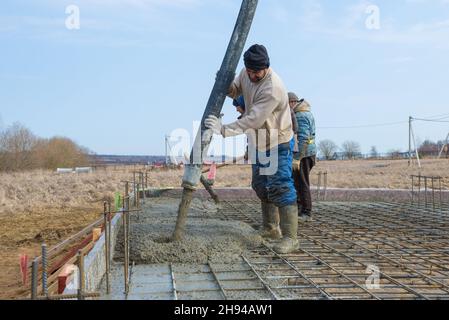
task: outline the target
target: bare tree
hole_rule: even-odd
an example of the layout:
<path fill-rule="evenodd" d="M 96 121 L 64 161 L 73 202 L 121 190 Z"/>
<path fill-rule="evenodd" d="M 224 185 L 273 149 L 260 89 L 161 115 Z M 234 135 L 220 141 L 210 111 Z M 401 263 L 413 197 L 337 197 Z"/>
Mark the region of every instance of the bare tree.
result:
<path fill-rule="evenodd" d="M 69 168 L 79 166 L 84 166 L 88 164 L 88 150 L 78 145 L 70 139 L 63 137 L 56 137 L 49 139 L 40 139 L 36 144 L 34 151 L 34 158 L 39 168 L 54 169 L 61 167 L 67 167 Z"/>
<path fill-rule="evenodd" d="M 442 147 L 438 142 L 436 143 L 428 139 L 427 139 L 419 146 L 418 150 L 419 154 L 423 157 L 434 157 L 438 156 L 438 154 Z"/>
<path fill-rule="evenodd" d="M 28 129 L 19 123 L 15 123 L 3 132 L 0 132 L 0 171 L 15 171 L 33 169 L 37 168 L 54 169 L 58 167 L 67 167 L 84 166 L 89 164 L 88 155 L 89 151 L 67 138 L 61 137 L 56 137 L 49 139 L 41 139 L 37 137 Z"/>
<path fill-rule="evenodd" d="M 329 140 L 322 140 L 324 141 L 320 141 L 318 145 L 318 148 L 320 152 L 325 158 L 327 160 L 331 160 L 338 149 L 338 147 L 333 141 Z"/>
<path fill-rule="evenodd" d="M 31 168 L 33 164 L 33 160 L 32 151 L 37 139 L 35 135 L 28 129 L 19 123 L 16 122 L 0 134 L 0 170 L 22 170 Z"/>
<path fill-rule="evenodd" d="M 342 145 L 342 151 L 346 158 L 351 159 L 355 159 L 356 156 L 360 154 L 361 150 L 360 144 L 358 142 L 352 141 L 345 141 Z"/>
<path fill-rule="evenodd" d="M 378 153 L 377 148 L 376 146 L 372 146 L 370 152 L 370 157 L 374 159 L 378 158 L 379 154 Z"/>

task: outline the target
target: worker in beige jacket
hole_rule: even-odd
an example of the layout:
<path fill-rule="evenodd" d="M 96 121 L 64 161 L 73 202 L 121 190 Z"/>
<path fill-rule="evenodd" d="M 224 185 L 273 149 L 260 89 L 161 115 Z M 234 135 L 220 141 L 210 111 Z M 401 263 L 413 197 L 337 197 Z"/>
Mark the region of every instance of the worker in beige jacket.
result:
<path fill-rule="evenodd" d="M 288 94 L 281 79 L 270 67 L 270 61 L 266 48 L 261 45 L 254 45 L 244 55 L 245 67 L 234 81 L 229 90 L 229 97 L 235 99 L 241 95 L 243 95 L 246 106 L 245 112 L 241 118 L 235 122 L 227 125 L 222 125 L 221 120 L 212 115 L 205 121 L 206 127 L 225 137 L 230 137 L 244 134 L 248 135 L 249 152 L 252 163 L 252 187 L 262 202 L 263 232 L 264 237 L 282 240 L 273 248 L 279 253 L 289 253 L 296 250 L 299 244 L 297 239 L 298 219 L 297 198 L 292 177 L 292 168 L 294 141 L 291 113 L 289 106 Z"/>

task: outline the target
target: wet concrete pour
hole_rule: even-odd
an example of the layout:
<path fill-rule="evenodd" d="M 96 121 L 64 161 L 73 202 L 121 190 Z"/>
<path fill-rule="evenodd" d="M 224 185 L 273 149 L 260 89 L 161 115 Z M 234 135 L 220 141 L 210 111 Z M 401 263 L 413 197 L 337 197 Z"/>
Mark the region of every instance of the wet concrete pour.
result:
<path fill-rule="evenodd" d="M 132 213 L 130 220 L 130 261 L 135 263 L 130 268 L 130 286 L 128 295 L 124 295 L 123 254 L 123 231 L 119 231 L 111 282 L 112 295 L 104 295 L 104 299 L 159 300 L 181 299 L 185 300 L 218 299 L 271 299 L 261 282 L 248 267 L 241 257 L 249 247 L 259 246 L 263 240 L 251 226 L 239 221 L 226 221 L 219 211 L 220 207 L 209 201 L 194 199 L 189 214 L 184 242 L 170 242 L 169 238 L 175 225 L 179 200 L 172 198 L 156 198 L 150 200 L 140 213 Z M 106 292 L 103 283 L 102 292 Z"/>
<path fill-rule="evenodd" d="M 187 264 L 205 264 L 209 262 L 228 263 L 240 261 L 240 257 L 247 247 L 258 246 L 263 240 L 252 227 L 242 222 L 220 220 L 218 209 L 213 203 L 196 199 L 193 201 L 186 229 L 184 240 L 180 242 L 169 242 L 176 220 L 178 199 L 164 198 L 153 199 L 150 205 L 145 206 L 141 213 L 135 213 L 131 215 L 130 230 L 130 260 L 138 264 L 178 263 Z M 119 232 L 115 258 L 119 262 L 123 256 L 123 232 Z"/>

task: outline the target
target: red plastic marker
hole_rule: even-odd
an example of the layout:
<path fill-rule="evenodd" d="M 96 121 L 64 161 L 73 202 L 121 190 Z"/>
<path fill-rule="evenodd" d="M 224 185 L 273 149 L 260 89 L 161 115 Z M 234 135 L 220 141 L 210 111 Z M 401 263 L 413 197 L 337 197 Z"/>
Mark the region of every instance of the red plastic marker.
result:
<path fill-rule="evenodd" d="M 28 255 L 24 254 L 23 253 L 20 257 L 20 266 L 22 277 L 22 281 L 23 285 L 26 285 L 27 281 L 27 275 L 28 259 Z"/>
<path fill-rule="evenodd" d="M 208 174 L 208 180 L 213 181 L 215 181 L 216 177 L 217 170 L 217 166 L 214 162 L 211 166 L 210 170 Z"/>

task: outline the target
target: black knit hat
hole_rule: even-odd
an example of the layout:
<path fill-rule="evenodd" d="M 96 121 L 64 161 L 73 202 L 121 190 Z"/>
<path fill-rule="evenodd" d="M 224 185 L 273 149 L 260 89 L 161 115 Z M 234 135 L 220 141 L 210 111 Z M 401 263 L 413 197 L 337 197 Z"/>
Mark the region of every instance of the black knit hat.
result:
<path fill-rule="evenodd" d="M 270 65 L 270 61 L 267 50 L 265 46 L 256 44 L 252 46 L 245 52 L 244 57 L 244 61 L 246 68 L 256 71 L 262 70 L 268 68 Z"/>

